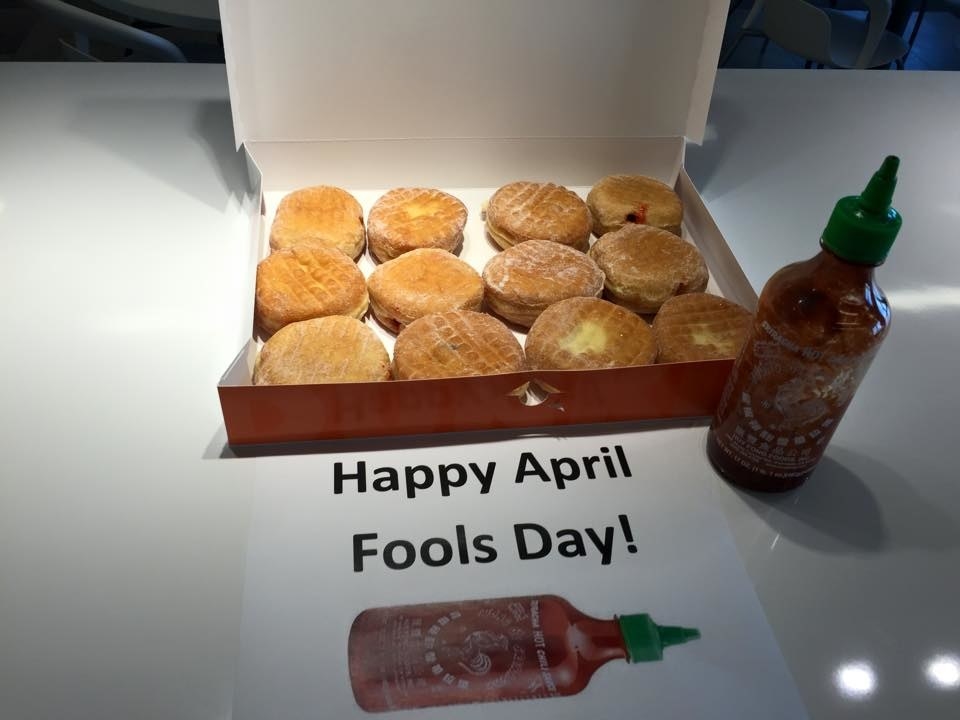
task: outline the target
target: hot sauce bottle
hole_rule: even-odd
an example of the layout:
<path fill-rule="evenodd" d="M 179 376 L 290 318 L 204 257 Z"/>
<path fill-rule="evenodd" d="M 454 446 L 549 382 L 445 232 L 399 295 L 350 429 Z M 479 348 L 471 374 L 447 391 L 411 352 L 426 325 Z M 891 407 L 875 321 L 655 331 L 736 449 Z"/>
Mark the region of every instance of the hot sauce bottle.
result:
<path fill-rule="evenodd" d="M 889 155 L 860 196 L 845 197 L 837 202 L 821 239 L 821 252 L 809 260 L 789 265 L 773 275 L 761 292 L 751 333 L 733 367 L 708 434 L 706 452 L 715 469 L 729 482 L 756 491 L 784 491 L 799 486 L 811 475 L 889 328 L 890 311 L 886 298 L 874 280 L 874 268 L 883 263 L 901 226 L 901 217 L 891 206 L 899 160 Z"/>
<path fill-rule="evenodd" d="M 611 620 L 590 618 L 559 596 L 541 595 L 366 609 L 355 618 L 348 639 L 349 671 L 354 696 L 359 706 L 369 713 L 455 704 L 569 696 L 583 691 L 598 667 L 617 658 L 631 663 L 661 660 L 664 647 L 685 643 L 700 636 L 697 629 L 656 625 L 647 614 L 623 615 Z"/>

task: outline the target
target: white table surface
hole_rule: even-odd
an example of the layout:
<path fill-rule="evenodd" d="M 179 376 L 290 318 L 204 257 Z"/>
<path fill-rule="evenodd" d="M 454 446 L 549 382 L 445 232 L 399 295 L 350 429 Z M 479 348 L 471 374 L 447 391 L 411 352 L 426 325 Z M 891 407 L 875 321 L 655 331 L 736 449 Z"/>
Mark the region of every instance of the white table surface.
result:
<path fill-rule="evenodd" d="M 0 316 L 6 340 L 0 368 L 0 716 L 14 718 L 225 718 L 230 716 L 254 462 L 223 458 L 224 435 L 214 384 L 248 332 L 237 313 L 246 258 L 237 191 L 246 173 L 233 147 L 225 74 L 218 66 L 5 64 L 0 65 Z M 879 278 L 894 307 L 894 327 L 814 478 L 796 494 L 761 499 L 735 492 L 714 476 L 703 454 L 704 426 L 681 430 L 688 450 L 675 460 L 699 469 L 728 520 L 740 553 L 812 718 L 956 718 L 960 712 L 960 686 L 939 687 L 927 670 L 948 684 L 960 658 L 960 490 L 951 452 L 957 442 L 955 364 L 960 348 L 960 289 L 955 278 L 960 197 L 955 157 L 960 141 L 960 76 L 947 73 L 791 71 L 721 71 L 705 144 L 688 150 L 688 169 L 755 286 L 788 260 L 809 256 L 837 195 L 858 190 L 886 152 L 903 156 L 897 200 L 905 228 Z M 673 430 L 642 429 L 645 444 L 657 436 Z"/>

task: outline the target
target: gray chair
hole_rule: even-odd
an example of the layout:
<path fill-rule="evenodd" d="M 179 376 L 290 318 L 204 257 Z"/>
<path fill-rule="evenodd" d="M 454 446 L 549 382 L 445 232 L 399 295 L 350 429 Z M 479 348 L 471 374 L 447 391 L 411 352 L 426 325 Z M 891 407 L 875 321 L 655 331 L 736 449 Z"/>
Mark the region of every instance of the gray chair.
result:
<path fill-rule="evenodd" d="M 863 68 L 883 67 L 895 62 L 902 69 L 903 59 L 909 51 L 909 45 L 905 39 L 885 29 L 891 12 L 892 0 L 859 0 L 869 11 L 865 20 L 838 11 L 817 7 L 804 0 L 766 0 L 762 20 L 762 32 L 774 42 L 788 51 L 805 58 L 808 62 L 838 68 Z"/>
<path fill-rule="evenodd" d="M 20 0 L 21 4 L 46 18 L 60 30 L 72 33 L 72 42 L 61 37 L 59 41 L 65 57 L 74 60 L 100 60 L 89 50 L 89 39 L 132 52 L 124 59 L 169 62 L 188 62 L 183 53 L 173 42 L 154 34 L 58 0 Z"/>

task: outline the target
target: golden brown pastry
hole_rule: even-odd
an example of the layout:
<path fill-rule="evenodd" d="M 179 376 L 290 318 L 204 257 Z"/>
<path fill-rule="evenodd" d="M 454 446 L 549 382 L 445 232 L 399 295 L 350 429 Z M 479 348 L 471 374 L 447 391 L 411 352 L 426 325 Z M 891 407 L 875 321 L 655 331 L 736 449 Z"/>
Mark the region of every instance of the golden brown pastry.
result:
<path fill-rule="evenodd" d="M 489 200 L 486 211 L 486 231 L 502 249 L 529 240 L 545 240 L 570 246 L 583 251 L 587 249 L 592 223 L 590 212 L 583 200 L 572 191 L 552 183 L 544 183 L 522 181 L 511 183 L 498 189 Z"/>
<path fill-rule="evenodd" d="M 604 274 L 594 261 L 582 252 L 558 243 L 541 240 L 529 240 L 510 247 L 489 259 L 482 273 L 487 305 L 501 317 L 528 328 L 548 306 L 563 299 L 576 296 L 597 297 L 603 292 Z"/>
<path fill-rule="evenodd" d="M 630 224 L 639 224 L 653 226 L 681 236 L 682 208 L 679 197 L 671 187 L 655 179 L 645 176 L 620 174 L 604 177 L 592 187 L 587 197 L 587 204 L 593 218 L 593 232 L 598 237 Z"/>
<path fill-rule="evenodd" d="M 736 358 L 749 333 L 752 323 L 752 314 L 740 305 L 721 297 L 705 293 L 691 293 L 672 298 L 664 303 L 653 322 L 653 328 L 660 350 L 659 362 L 679 362 L 728 358 Z"/>
<path fill-rule="evenodd" d="M 371 253 L 381 262 L 395 258 L 402 254 L 418 248 L 437 248 L 453 252 L 462 244 L 463 231 L 467 218 L 467 209 L 459 199 L 440 190 L 421 188 L 399 188 L 390 191 L 379 198 L 370 210 L 368 221 L 368 240 Z"/>
<path fill-rule="evenodd" d="M 489 315 L 471 311 L 449 311 L 425 316 L 414 321 L 399 334 L 394 347 L 393 372 L 396 379 L 417 379 L 470 376 L 516 372 L 527 369 L 522 347 L 509 329 L 500 321 Z"/>
<path fill-rule="evenodd" d="M 371 308 L 378 321 L 395 334 L 418 318 L 431 313 L 453 310 L 480 310 L 483 298 L 483 283 L 478 273 L 468 264 L 445 250 L 430 248 L 414 249 L 378 266 L 367 279 Z"/>
<path fill-rule="evenodd" d="M 270 232 L 270 248 L 276 250 L 298 246 L 309 247 L 335 247 L 355 260 L 363 253 L 365 237 L 362 208 L 356 199 L 345 190 L 331 186 L 314 186 L 295 191 L 285 196 L 279 204 Z"/>
<path fill-rule="evenodd" d="M 598 298 L 573 297 L 556 303 L 547 308 L 535 321 L 526 338 L 525 351 L 530 367 L 534 369 L 592 369 L 652 364 L 657 356 L 657 346 L 653 331 L 642 318 L 620 306 Z"/>
<path fill-rule="evenodd" d="M 344 316 L 331 316 L 288 324 L 264 343 L 255 364 L 252 382 L 256 385 L 305 384 L 382 381 L 390 379 L 390 363 L 388 354 L 382 342 L 371 329 L 358 319 Z"/>
<path fill-rule="evenodd" d="M 339 250 L 320 246 L 315 248 L 297 247 L 275 251 L 258 264 L 255 294 L 255 317 L 260 327 L 269 334 L 290 323 L 330 315 L 345 315 L 357 318 L 364 316 L 368 305 L 368 295 L 364 276 L 352 260 Z"/>
<path fill-rule="evenodd" d="M 695 246 L 666 231 L 643 225 L 628 225 L 618 230 L 604 235 L 591 247 L 589 254 L 605 274 L 605 297 L 637 313 L 655 313 L 665 301 L 676 295 L 705 290 L 708 280 L 708 271 L 703 257 Z"/>

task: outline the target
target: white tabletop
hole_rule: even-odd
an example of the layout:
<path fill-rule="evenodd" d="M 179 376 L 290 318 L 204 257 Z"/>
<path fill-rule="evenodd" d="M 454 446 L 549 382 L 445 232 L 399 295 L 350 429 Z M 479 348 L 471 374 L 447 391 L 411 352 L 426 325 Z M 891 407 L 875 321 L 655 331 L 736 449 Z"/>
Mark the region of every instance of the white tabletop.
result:
<path fill-rule="evenodd" d="M 0 315 L 8 340 L 0 361 L 0 632 L 0 715 L 7 717 L 229 718 L 248 525 L 256 463 L 224 458 L 224 434 L 214 385 L 249 330 L 239 319 L 247 258 L 238 198 L 246 170 L 233 148 L 225 75 L 218 66 L 0 64 L 0 265 L 3 275 Z M 954 610 L 960 589 L 960 495 L 949 449 L 956 443 L 954 361 L 960 349 L 960 293 L 955 278 L 954 230 L 960 210 L 952 151 L 960 145 L 960 79 L 953 74 L 805 71 L 722 71 L 713 102 L 706 144 L 688 150 L 688 169 L 755 286 L 786 261 L 809 256 L 837 196 L 856 192 L 887 152 L 902 155 L 898 204 L 905 228 L 879 278 L 894 307 L 894 327 L 814 478 L 796 494 L 760 499 L 735 492 L 716 478 L 703 456 L 704 427 L 643 430 L 686 445 L 675 461 L 698 470 L 725 513 L 746 567 L 812 718 L 955 718 L 960 687 L 948 684 L 960 661 L 960 627 Z"/>

